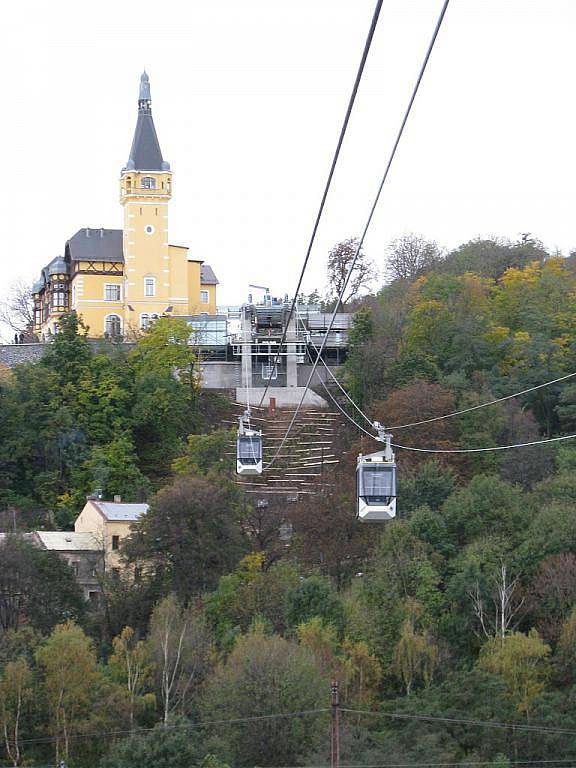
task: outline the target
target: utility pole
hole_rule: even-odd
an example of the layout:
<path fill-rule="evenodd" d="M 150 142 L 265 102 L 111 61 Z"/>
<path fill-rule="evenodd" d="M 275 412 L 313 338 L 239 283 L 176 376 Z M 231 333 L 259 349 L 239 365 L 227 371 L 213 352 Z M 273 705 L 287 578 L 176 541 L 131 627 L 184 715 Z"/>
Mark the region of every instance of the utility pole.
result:
<path fill-rule="evenodd" d="M 332 718 L 331 741 L 331 768 L 339 768 L 340 764 L 340 722 L 339 699 L 339 681 L 333 680 L 331 684 L 331 696 Z"/>

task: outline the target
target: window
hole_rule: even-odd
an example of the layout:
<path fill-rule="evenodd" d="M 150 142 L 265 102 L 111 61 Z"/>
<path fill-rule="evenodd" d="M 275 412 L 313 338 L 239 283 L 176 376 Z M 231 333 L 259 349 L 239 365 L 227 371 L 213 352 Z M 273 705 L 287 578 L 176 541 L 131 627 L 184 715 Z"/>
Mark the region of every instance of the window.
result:
<path fill-rule="evenodd" d="M 144 189 L 155 189 L 156 187 L 156 182 L 155 178 L 151 177 L 143 177 L 141 180 L 141 187 Z"/>
<path fill-rule="evenodd" d="M 89 601 L 93 606 L 97 607 L 99 603 L 99 593 L 95 591 L 89 591 L 88 596 Z"/>
<path fill-rule="evenodd" d="M 201 290 L 200 293 L 200 302 L 203 304 L 208 304 L 209 302 L 209 291 L 207 290 Z"/>
<path fill-rule="evenodd" d="M 121 335 L 121 318 L 117 315 L 110 315 L 106 317 L 105 324 L 105 334 L 110 337 L 117 337 Z"/>
<path fill-rule="evenodd" d="M 376 465 L 370 466 L 363 465 L 360 470 L 360 496 L 370 505 L 389 504 L 391 499 L 396 496 L 395 483 L 395 468 L 389 465 Z"/>
<path fill-rule="evenodd" d="M 116 551 L 117 550 L 119 549 L 120 537 L 119 535 L 113 535 L 112 538 L 112 550 Z"/>
<path fill-rule="evenodd" d="M 273 366 L 272 364 L 262 364 L 261 369 L 261 378 L 267 380 L 273 380 L 277 379 L 278 373 L 277 366 Z"/>
<path fill-rule="evenodd" d="M 79 562 L 77 561 L 73 561 L 69 564 L 72 570 L 75 577 L 79 576 Z"/>
<path fill-rule="evenodd" d="M 252 436 L 238 436 L 237 454 L 240 461 L 245 464 L 256 464 L 262 459 L 262 441 L 260 436 L 250 437 Z"/>
<path fill-rule="evenodd" d="M 144 313 L 140 315 L 140 329 L 142 330 L 146 330 L 149 326 L 150 322 L 150 318 L 149 315 Z"/>
<path fill-rule="evenodd" d="M 55 291 L 52 295 L 52 308 L 58 307 L 62 307 L 66 306 L 66 293 L 63 291 Z"/>
<path fill-rule="evenodd" d="M 146 297 L 155 296 L 155 277 L 146 277 L 144 280 L 144 293 Z"/>
<path fill-rule="evenodd" d="M 120 301 L 121 297 L 121 289 L 120 285 L 110 284 L 105 284 L 105 301 Z"/>
<path fill-rule="evenodd" d="M 151 324 L 156 323 L 158 319 L 158 314 L 154 313 L 150 315 L 150 320 Z"/>

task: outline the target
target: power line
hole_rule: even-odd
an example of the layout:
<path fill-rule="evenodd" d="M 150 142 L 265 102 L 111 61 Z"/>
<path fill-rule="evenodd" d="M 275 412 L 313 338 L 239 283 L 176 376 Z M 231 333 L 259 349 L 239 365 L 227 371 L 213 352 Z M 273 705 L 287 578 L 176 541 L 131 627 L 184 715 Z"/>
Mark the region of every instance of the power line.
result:
<path fill-rule="evenodd" d="M 284 438 L 278 450 L 266 467 L 269 468 L 273 464 L 280 452 L 296 420 L 298 413 L 301 408 L 320 359 L 325 347 L 334 323 L 337 313 L 365 239 L 394 159 L 423 77 L 425 72 L 450 0 L 444 0 L 433 34 L 426 53 L 394 143 L 381 181 L 355 253 L 340 291 L 327 329 L 298 405 L 293 415 Z"/>
<path fill-rule="evenodd" d="M 392 443 L 393 447 L 405 450 L 416 452 L 443 454 L 460 454 L 490 452 L 526 447 L 565 440 L 576 438 L 576 433 L 570 435 L 562 436 L 534 441 L 512 444 L 508 445 L 479 448 L 447 449 L 436 449 L 420 448 L 412 446 L 408 446 Z"/>
<path fill-rule="evenodd" d="M 449 449 L 434 449 L 420 448 L 391 443 L 393 447 L 414 452 L 460 454 L 484 452 L 489 452 L 519 448 L 576 438 L 576 434 L 563 436 L 535 441 L 499 446 L 479 448 Z M 343 415 L 359 430 L 365 435 L 375 441 L 380 442 L 377 437 L 369 432 L 360 425 L 354 419 L 338 402 L 329 390 L 324 381 L 318 375 L 318 380 L 320 381 L 329 397 Z M 327 371 L 332 375 L 326 363 L 322 360 Z"/>
<path fill-rule="evenodd" d="M 429 763 L 417 761 L 409 763 L 341 763 L 339 768 L 444 768 L 448 768 L 460 766 L 475 766 L 494 765 L 494 761 L 473 761 L 441 762 Z M 560 759 L 542 760 L 515 760 L 510 762 L 510 765 L 518 766 L 533 765 L 560 765 L 564 768 L 566 763 L 573 764 L 576 760 L 573 758 L 558 758 Z M 329 768 L 331 766 L 313 765 L 299 767 L 295 766 L 291 768 Z"/>
<path fill-rule="evenodd" d="M 452 724 L 503 729 L 509 729 L 542 733 L 547 733 L 576 735 L 576 730 L 551 726 L 511 723 L 495 721 L 486 721 L 475 719 L 456 718 L 427 715 L 419 715 L 403 713 L 376 712 L 372 711 L 341 708 L 341 712 L 352 714 L 377 716 L 386 717 L 394 719 L 401 719 L 418 721 L 443 723 L 448 725 Z"/>
<path fill-rule="evenodd" d="M 576 376 L 576 371 L 563 376 L 523 390 L 519 392 L 502 397 L 480 404 L 439 416 L 415 422 L 389 427 L 390 430 L 397 430 L 426 424 L 464 414 L 476 410 L 502 402 L 554 384 Z"/>
<path fill-rule="evenodd" d="M 198 723 L 191 723 L 174 725 L 166 724 L 162 726 L 162 730 L 196 730 L 212 726 L 241 724 L 252 722 L 300 717 L 323 714 L 329 712 L 328 708 L 283 713 L 265 714 L 234 718 L 209 720 Z M 157 728 L 159 724 L 153 727 L 124 730 L 113 730 L 97 732 L 69 734 L 68 738 L 75 739 L 110 737 L 149 733 Z M 25 739 L 18 739 L 18 745 L 41 743 L 49 743 L 57 740 L 62 737 L 55 735 Z"/>
<path fill-rule="evenodd" d="M 477 766 L 494 765 L 494 760 L 490 761 L 468 761 L 427 763 L 423 762 L 399 763 L 340 763 L 340 768 L 458 768 L 458 766 Z M 574 764 L 575 758 L 558 758 L 560 759 L 538 760 L 522 760 L 520 759 L 511 761 L 510 765 L 514 766 L 545 765 L 558 766 L 562 768 L 571 768 L 571 766 L 566 766 L 565 763 Z M 332 768 L 327 764 L 309 764 L 297 766 L 272 766 L 268 768 Z M 35 764 L 33 768 L 54 768 L 53 764 Z"/>
<path fill-rule="evenodd" d="M 349 121 L 366 63 L 382 6 L 383 0 L 377 0 L 369 30 L 351 94 L 328 176 L 302 268 L 278 349 L 263 393 L 259 403 L 260 408 L 269 389 L 274 369 L 277 365 L 299 294 L 304 276 L 315 240 L 317 232 L 324 209 L 326 201 L 347 129 Z"/>

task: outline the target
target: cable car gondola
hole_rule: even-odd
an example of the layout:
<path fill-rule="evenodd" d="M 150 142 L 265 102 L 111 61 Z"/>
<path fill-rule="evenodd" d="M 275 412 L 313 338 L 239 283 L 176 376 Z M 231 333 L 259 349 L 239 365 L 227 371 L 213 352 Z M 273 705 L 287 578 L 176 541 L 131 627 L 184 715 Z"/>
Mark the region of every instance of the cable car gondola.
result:
<path fill-rule="evenodd" d="M 244 416 L 240 417 L 237 439 L 237 475 L 258 475 L 262 473 L 262 435 L 261 431 L 250 428 L 250 412 L 246 411 Z"/>
<path fill-rule="evenodd" d="M 385 443 L 385 450 L 371 454 L 359 456 L 357 462 L 357 519 L 361 522 L 378 522 L 392 520 L 396 515 L 396 466 L 394 454 L 391 447 L 391 434 L 385 433 L 383 429 L 378 423 L 374 423 L 379 433 L 379 439 Z"/>

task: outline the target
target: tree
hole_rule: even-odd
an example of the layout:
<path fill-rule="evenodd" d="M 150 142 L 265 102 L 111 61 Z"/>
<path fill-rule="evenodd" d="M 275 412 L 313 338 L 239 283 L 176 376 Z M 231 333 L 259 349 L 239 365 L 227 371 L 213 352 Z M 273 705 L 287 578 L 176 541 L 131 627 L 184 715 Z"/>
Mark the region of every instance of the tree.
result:
<path fill-rule="evenodd" d="M 89 329 L 75 311 L 61 315 L 58 321 L 58 332 L 54 337 L 49 349 L 43 357 L 41 362 L 42 366 L 53 370 L 58 376 L 62 386 L 70 385 L 71 395 L 75 390 L 76 386 L 90 360 L 91 352 L 87 336 Z"/>
<path fill-rule="evenodd" d="M 317 575 L 313 575 L 302 581 L 289 595 L 287 609 L 287 619 L 290 626 L 295 627 L 304 623 L 315 617 L 321 619 L 324 624 L 333 626 L 336 632 L 341 635 L 344 628 L 344 613 L 342 604 L 336 593 L 332 590 L 328 578 Z"/>
<path fill-rule="evenodd" d="M 0 628 L 5 630 L 18 628 L 26 623 L 43 632 L 49 632 L 53 626 L 69 617 L 79 618 L 83 615 L 85 608 L 82 593 L 69 566 L 55 553 L 46 551 L 16 537 L 9 536 L 0 546 Z"/>
<path fill-rule="evenodd" d="M 374 415 L 383 425 L 390 426 L 426 420 L 449 413 L 455 409 L 455 401 L 452 392 L 438 384 L 418 378 L 393 390 L 386 400 L 374 403 Z M 402 437 L 406 444 L 418 446 L 425 436 L 425 445 L 437 448 L 454 448 L 457 443 L 455 425 L 449 420 L 439 420 L 421 426 L 403 430 Z M 406 454 L 403 456 L 404 466 L 421 466 L 421 457 Z M 449 461 L 439 453 L 437 468 L 444 467 Z M 455 467 L 462 466 L 462 462 L 450 460 L 450 464 Z"/>
<path fill-rule="evenodd" d="M 376 272 L 373 262 L 367 258 L 362 250 L 358 251 L 359 243 L 358 238 L 350 238 L 335 245 L 330 251 L 328 257 L 327 268 L 329 295 L 333 301 L 344 291 L 342 298 L 343 305 L 358 297 L 362 290 L 369 289 L 376 276 Z M 346 279 L 351 268 L 355 257 L 358 252 L 356 263 L 352 269 L 350 279 L 346 285 Z"/>
<path fill-rule="evenodd" d="M 391 280 L 403 280 L 412 281 L 437 265 L 442 257 L 441 250 L 435 242 L 426 240 L 420 235 L 413 233 L 408 233 L 392 241 L 388 250 L 389 254 L 386 263 L 385 269 L 387 277 Z"/>
<path fill-rule="evenodd" d="M 0 728 L 7 756 L 14 767 L 19 765 L 21 757 L 20 731 L 25 709 L 33 697 L 32 678 L 32 672 L 28 663 L 24 657 L 20 657 L 16 660 L 8 663 L 0 676 Z"/>
<path fill-rule="evenodd" d="M 527 606 L 530 613 L 540 634 L 550 643 L 555 644 L 559 637 L 563 624 L 576 602 L 576 556 L 572 551 L 551 556 L 541 561 L 534 579 L 527 590 Z"/>
<path fill-rule="evenodd" d="M 190 344 L 191 330 L 185 321 L 179 318 L 171 317 L 160 317 L 138 341 L 136 346 L 129 355 L 130 361 L 138 375 L 155 374 L 177 376 L 189 387 L 191 394 L 200 385 L 195 370 L 197 355 L 195 348 Z"/>
<path fill-rule="evenodd" d="M 105 498 L 110 498 L 120 494 L 126 501 L 135 502 L 144 501 L 149 495 L 151 488 L 151 483 L 138 467 L 138 461 L 133 443 L 128 434 L 121 434 L 114 437 L 108 444 L 94 446 L 91 450 L 89 458 L 83 463 L 82 468 L 77 474 L 77 481 L 80 485 L 80 474 L 85 478 L 82 483 L 86 492 L 92 492 L 96 488 L 101 489 Z"/>
<path fill-rule="evenodd" d="M 172 593 L 157 604 L 151 616 L 148 643 L 150 655 L 154 659 L 159 699 L 162 705 L 163 723 L 167 724 L 171 714 L 188 712 L 191 705 L 190 698 L 197 691 L 207 674 L 211 659 L 211 637 L 203 614 L 195 607 L 183 608 Z"/>
<path fill-rule="evenodd" d="M 477 238 L 461 245 L 447 255 L 439 266 L 440 270 L 449 274 L 457 275 L 472 272 L 491 278 L 498 279 L 511 267 L 522 267 L 533 261 L 546 259 L 548 255 L 540 242 L 534 240 L 518 243 L 513 243 L 504 238 Z"/>
<path fill-rule="evenodd" d="M 27 282 L 21 279 L 17 279 L 10 287 L 8 294 L 4 300 L 0 305 L 0 322 L 4 323 L 14 331 L 17 335 L 23 334 L 25 342 L 37 341 L 34 331 L 34 306 L 32 298 L 32 286 Z"/>
<path fill-rule="evenodd" d="M 439 509 L 455 488 L 455 475 L 451 469 L 442 467 L 435 461 L 426 461 L 411 472 L 404 473 L 399 479 L 399 486 L 398 491 L 400 508 L 403 514 L 407 514 L 425 505 L 434 510 Z"/>
<path fill-rule="evenodd" d="M 108 667 L 118 681 L 125 686 L 129 704 L 130 727 L 134 728 L 134 720 L 137 707 L 151 703 L 150 698 L 145 695 L 153 674 L 153 667 L 147 649 L 146 642 L 137 639 L 134 630 L 127 625 L 119 635 L 113 639 L 113 653 L 109 660 Z"/>
<path fill-rule="evenodd" d="M 329 690 L 329 683 L 309 650 L 277 636 L 267 636 L 260 629 L 239 639 L 225 662 L 220 664 L 208 682 L 204 698 L 204 712 L 208 719 L 229 719 L 307 711 L 322 707 Z M 316 740 L 322 721 L 310 714 L 304 717 L 272 717 L 228 725 L 220 738 L 230 750 L 233 765 L 240 766 L 268 765 L 279 766 L 296 765 Z"/>
<path fill-rule="evenodd" d="M 482 648 L 478 663 L 481 668 L 502 678 L 506 685 L 509 695 L 516 705 L 518 711 L 528 716 L 535 700 L 544 689 L 544 683 L 548 673 L 548 658 L 551 648 L 542 641 L 536 630 L 531 630 L 528 635 L 517 632 L 512 633 L 503 639 L 499 637 L 488 640 Z"/>
<path fill-rule="evenodd" d="M 475 614 L 483 633 L 487 638 L 498 637 L 502 640 L 509 634 L 510 630 L 516 627 L 519 622 L 519 613 L 524 603 L 524 598 L 518 596 L 519 578 L 511 578 L 506 564 L 501 563 L 499 573 L 495 579 L 491 596 L 491 605 L 487 607 L 478 582 L 476 582 L 475 589 L 470 594 Z"/>
<path fill-rule="evenodd" d="M 239 492 L 230 482 L 209 480 L 201 477 L 185 476 L 176 479 L 174 483 L 160 491 L 152 500 L 150 511 L 133 526 L 133 532 L 126 542 L 125 551 L 130 561 L 135 563 L 146 561 L 149 565 L 147 576 L 162 583 L 168 591 L 174 591 L 181 600 L 185 601 L 205 590 L 216 586 L 219 577 L 233 568 L 248 548 L 248 543 L 240 525 L 241 503 Z"/>
<path fill-rule="evenodd" d="M 216 632 L 220 644 L 224 645 L 240 631 L 246 631 L 254 620 L 259 619 L 269 622 L 276 632 L 284 632 L 286 628 L 286 617 L 288 602 L 291 594 L 299 583 L 299 570 L 294 564 L 286 561 L 279 561 L 265 569 L 265 553 L 258 552 L 246 556 L 240 562 L 234 572 L 220 578 L 217 590 L 206 596 L 204 602 L 209 619 Z"/>
<path fill-rule="evenodd" d="M 421 680 L 427 688 L 431 685 L 439 659 L 438 649 L 426 633 L 416 633 L 413 618 L 409 617 L 404 622 L 401 629 L 400 637 L 394 652 L 394 664 L 397 675 L 405 686 L 406 695 L 409 696 L 416 681 Z"/>
<path fill-rule="evenodd" d="M 532 508 L 519 488 L 503 481 L 499 477 L 476 475 L 467 486 L 457 490 L 447 499 L 442 508 L 442 513 L 444 517 L 449 535 L 454 543 L 462 546 L 483 535 L 500 536 L 506 538 L 510 547 L 519 544 L 523 536 L 525 526 L 532 520 Z"/>
<path fill-rule="evenodd" d="M 556 672 L 560 679 L 565 684 L 574 684 L 576 681 L 576 608 L 573 609 L 561 628 L 555 661 Z"/>
<path fill-rule="evenodd" d="M 226 461 L 225 456 L 233 435 L 227 430 L 221 429 L 205 434 L 192 434 L 188 436 L 185 453 L 173 461 L 173 471 L 178 475 L 195 474 L 206 475 L 228 470 L 231 474 L 232 461 Z"/>
<path fill-rule="evenodd" d="M 62 758 L 65 762 L 69 761 L 71 738 L 81 729 L 84 722 L 88 720 L 94 709 L 95 690 L 100 676 L 92 643 L 79 626 L 70 621 L 57 626 L 36 652 L 36 659 L 44 674 L 44 688 L 47 701 L 52 732 L 55 736 L 55 752 L 56 764 Z"/>
<path fill-rule="evenodd" d="M 147 733 L 133 735 L 118 743 L 114 743 L 107 755 L 100 761 L 100 768 L 142 768 L 142 766 L 150 766 L 154 768 L 202 768 L 205 764 L 201 759 L 203 754 L 202 741 L 199 730 L 193 728 L 193 723 L 183 718 L 172 718 L 167 729 L 163 723 L 157 725 Z M 214 768 L 228 768 L 217 764 Z"/>

